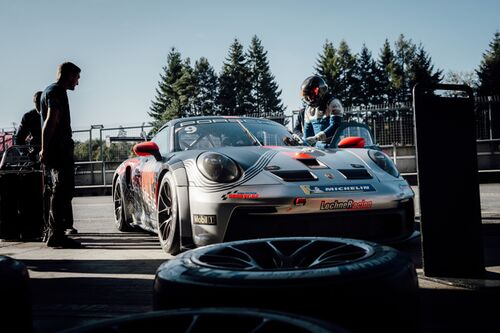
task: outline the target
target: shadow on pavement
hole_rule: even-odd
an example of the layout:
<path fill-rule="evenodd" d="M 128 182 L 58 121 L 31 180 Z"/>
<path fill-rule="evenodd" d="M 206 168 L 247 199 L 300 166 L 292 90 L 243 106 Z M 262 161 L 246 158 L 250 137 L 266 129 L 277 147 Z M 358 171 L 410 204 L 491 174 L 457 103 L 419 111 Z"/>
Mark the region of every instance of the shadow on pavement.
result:
<path fill-rule="evenodd" d="M 45 260 L 25 259 L 21 261 L 27 266 L 30 271 L 43 272 L 55 272 L 78 273 L 109 274 L 155 274 L 157 268 L 164 262 L 169 259 L 157 259 L 151 260 L 134 259 L 122 260 L 98 260 L 94 259 L 84 260 L 70 260 L 66 259 L 60 260 Z"/>

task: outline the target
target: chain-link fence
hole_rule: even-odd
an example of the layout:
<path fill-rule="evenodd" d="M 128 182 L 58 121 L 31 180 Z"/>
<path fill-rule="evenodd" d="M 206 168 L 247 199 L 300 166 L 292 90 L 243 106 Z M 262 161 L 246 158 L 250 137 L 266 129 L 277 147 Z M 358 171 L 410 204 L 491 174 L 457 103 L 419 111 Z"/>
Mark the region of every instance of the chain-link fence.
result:
<path fill-rule="evenodd" d="M 373 132 L 375 140 L 379 145 L 392 145 L 403 146 L 415 144 L 414 135 L 414 127 L 413 108 L 411 103 L 398 103 L 394 104 L 388 104 L 365 107 L 364 106 L 348 107 L 345 110 L 344 121 L 356 121 L 368 124 Z M 477 140 L 485 140 L 500 139 L 500 96 L 488 96 L 484 97 L 475 97 L 475 104 L 476 124 Z M 432 121 L 432 115 L 429 115 L 429 121 Z"/>
<path fill-rule="evenodd" d="M 102 125 L 93 125 L 86 129 L 72 131 L 75 144 L 75 159 L 77 167 L 77 185 L 109 185 L 112 174 L 118 165 L 124 160 L 132 156 L 132 148 L 136 143 L 147 139 L 147 133 L 153 127 L 143 124 L 139 126 L 119 127 L 107 128 Z M 356 121 L 368 124 L 373 131 L 375 142 L 381 146 L 393 146 L 395 155 L 395 147 L 413 147 L 415 143 L 414 135 L 413 106 L 409 103 L 397 103 L 365 107 L 359 106 L 345 108 L 344 121 Z M 500 100 L 498 96 L 476 98 L 476 114 L 477 136 L 478 140 L 483 139 L 489 140 L 500 139 Z M 297 111 L 289 116 L 276 116 L 270 113 L 269 118 L 285 124 L 290 129 L 295 125 Z M 2 140 L 0 135 L 0 150 Z M 428 121 L 432 121 L 431 114 Z"/>

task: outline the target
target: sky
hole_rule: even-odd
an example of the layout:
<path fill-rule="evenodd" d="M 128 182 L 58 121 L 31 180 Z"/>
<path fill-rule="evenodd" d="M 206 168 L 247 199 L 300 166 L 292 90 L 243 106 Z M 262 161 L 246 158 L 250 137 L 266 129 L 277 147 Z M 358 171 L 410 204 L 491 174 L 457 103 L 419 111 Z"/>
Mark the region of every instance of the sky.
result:
<path fill-rule="evenodd" d="M 500 31 L 500 0 L 463 1 L 459 0 L 421 0 L 417 1 L 367 0 L 350 1 L 324 0 L 307 1 L 257 0 L 248 1 L 228 0 L 217 1 L 177 0 L 0 0 L 0 130 L 13 130 L 14 123 L 19 124 L 23 114 L 33 108 L 32 95 L 55 81 L 57 65 L 66 61 L 75 62 L 82 70 L 80 83 L 74 91 L 68 91 L 73 129 L 88 129 L 90 125 L 101 124 L 107 127 L 142 125 L 151 121 L 148 112 L 171 48 L 175 47 L 184 59 L 189 57 L 192 64 L 201 57 L 207 58 L 214 70 L 219 73 L 235 38 L 247 49 L 253 36 L 257 35 L 267 53 L 270 68 L 282 93 L 281 98 L 287 109 L 286 114 L 300 107 L 299 87 L 303 80 L 314 72 L 314 68 L 325 41 L 330 40 L 336 47 L 343 38 L 354 53 L 359 53 L 364 42 L 376 59 L 386 37 L 393 46 L 400 34 L 423 46 L 430 56 L 435 67 L 444 71 L 472 71 L 478 68 L 483 55 L 496 31 Z"/>

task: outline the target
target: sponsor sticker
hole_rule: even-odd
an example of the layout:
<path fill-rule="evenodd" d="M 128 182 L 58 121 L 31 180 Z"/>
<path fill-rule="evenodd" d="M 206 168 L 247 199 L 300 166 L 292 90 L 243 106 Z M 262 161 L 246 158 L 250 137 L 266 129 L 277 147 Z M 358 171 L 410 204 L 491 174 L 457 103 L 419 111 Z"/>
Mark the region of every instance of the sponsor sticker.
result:
<path fill-rule="evenodd" d="M 193 214 L 193 221 L 195 224 L 212 225 L 216 225 L 216 215 L 203 215 Z"/>
<path fill-rule="evenodd" d="M 198 129 L 194 126 L 188 126 L 184 128 L 185 133 L 190 134 L 192 134 L 196 132 L 197 130 Z"/>
<path fill-rule="evenodd" d="M 259 193 L 255 192 L 240 192 L 237 190 L 233 191 L 231 191 L 224 194 L 221 197 L 222 200 L 233 199 L 256 199 L 260 197 Z"/>
<path fill-rule="evenodd" d="M 371 192 L 376 191 L 374 187 L 370 184 L 359 184 L 355 185 L 335 185 L 321 186 L 299 185 L 305 194 L 332 193 L 342 192 L 340 193 L 348 192 Z"/>
<path fill-rule="evenodd" d="M 357 201 L 350 199 L 349 200 L 343 201 L 336 200 L 332 201 L 321 201 L 320 210 L 349 210 L 366 209 L 370 209 L 373 205 L 372 201 L 365 200 Z"/>

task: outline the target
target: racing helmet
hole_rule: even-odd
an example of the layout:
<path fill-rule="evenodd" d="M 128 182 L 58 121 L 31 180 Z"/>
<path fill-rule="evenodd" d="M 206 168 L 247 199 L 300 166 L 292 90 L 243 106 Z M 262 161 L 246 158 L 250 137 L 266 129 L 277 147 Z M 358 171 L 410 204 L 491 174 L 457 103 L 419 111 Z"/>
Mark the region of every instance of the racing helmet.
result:
<path fill-rule="evenodd" d="M 306 78 L 303 82 L 301 86 L 301 92 L 302 100 L 308 105 L 313 107 L 318 106 L 320 101 L 327 95 L 328 91 L 328 86 L 323 78 L 317 75 L 313 75 Z"/>

